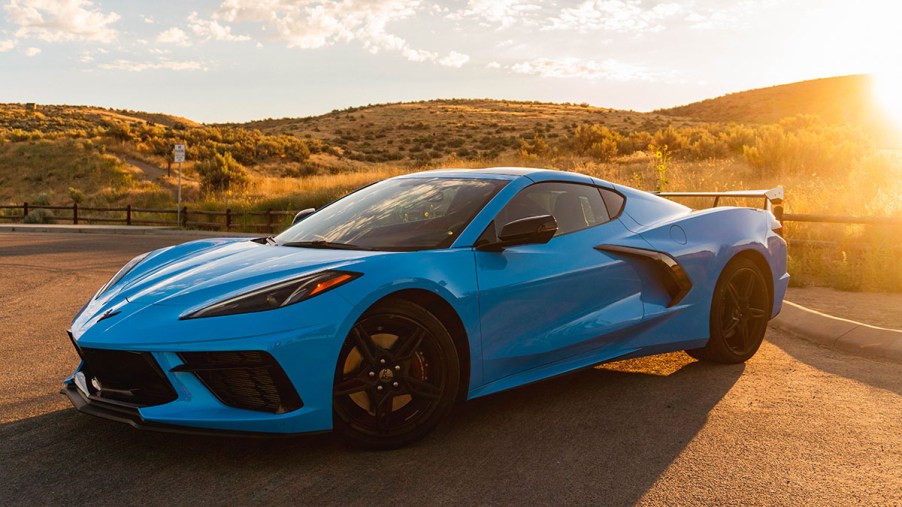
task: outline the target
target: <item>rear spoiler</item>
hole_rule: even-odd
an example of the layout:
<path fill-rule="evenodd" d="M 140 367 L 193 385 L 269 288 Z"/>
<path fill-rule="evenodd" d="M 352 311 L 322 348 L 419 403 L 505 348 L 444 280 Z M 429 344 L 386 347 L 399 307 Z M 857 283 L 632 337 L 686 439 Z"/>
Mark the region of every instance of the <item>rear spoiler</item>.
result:
<path fill-rule="evenodd" d="M 652 192 L 656 195 L 663 197 L 714 197 L 713 207 L 718 207 L 721 197 L 746 198 L 758 198 L 763 199 L 763 209 L 771 211 L 778 220 L 782 220 L 784 192 L 783 186 L 778 186 L 774 188 L 766 190 L 746 190 L 719 192 Z"/>

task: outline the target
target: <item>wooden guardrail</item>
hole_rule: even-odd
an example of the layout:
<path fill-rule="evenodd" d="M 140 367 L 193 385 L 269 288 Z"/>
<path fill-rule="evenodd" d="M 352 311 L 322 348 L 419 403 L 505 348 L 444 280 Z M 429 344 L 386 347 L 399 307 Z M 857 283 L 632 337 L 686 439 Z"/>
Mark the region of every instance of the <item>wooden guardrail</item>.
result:
<path fill-rule="evenodd" d="M 49 219 L 55 222 L 70 222 L 74 224 L 112 224 L 164 226 L 221 230 L 243 229 L 252 231 L 274 233 L 288 225 L 296 212 L 280 210 L 250 211 L 234 211 L 229 208 L 223 211 L 217 211 L 190 209 L 185 205 L 181 210 L 175 209 L 138 208 L 130 205 L 123 207 L 88 207 L 75 204 L 68 206 L 38 205 L 25 202 L 21 205 L 0 205 L 0 219 L 14 222 L 23 221 L 35 210 L 48 210 L 54 214 Z M 181 224 L 176 218 L 181 215 Z M 13 210 L 12 214 L 5 210 Z"/>
<path fill-rule="evenodd" d="M 177 223 L 178 209 L 137 208 L 132 206 L 103 208 L 80 206 L 76 204 L 69 206 L 35 205 L 27 203 L 20 205 L 0 205 L 0 220 L 22 221 L 34 210 L 45 210 L 66 213 L 61 215 L 55 213 L 51 219 L 57 222 L 64 221 L 72 223 L 142 225 L 165 226 L 222 230 L 242 229 L 272 233 L 289 225 L 295 212 L 280 210 L 252 211 L 234 211 L 229 208 L 223 211 L 197 210 L 183 207 L 181 211 L 181 223 Z M 783 213 L 782 200 L 782 188 L 778 194 L 773 190 L 721 192 L 669 192 L 657 194 L 666 197 L 714 197 L 714 205 L 718 206 L 723 197 L 763 199 L 765 209 L 770 209 L 781 222 L 798 222 L 861 225 L 902 225 L 902 217 L 866 217 L 814 214 L 797 214 Z M 791 244 L 821 246 L 833 245 L 831 241 L 792 239 Z M 11 215 L 3 210 L 16 210 Z M 263 221 L 254 221 L 261 216 Z"/>

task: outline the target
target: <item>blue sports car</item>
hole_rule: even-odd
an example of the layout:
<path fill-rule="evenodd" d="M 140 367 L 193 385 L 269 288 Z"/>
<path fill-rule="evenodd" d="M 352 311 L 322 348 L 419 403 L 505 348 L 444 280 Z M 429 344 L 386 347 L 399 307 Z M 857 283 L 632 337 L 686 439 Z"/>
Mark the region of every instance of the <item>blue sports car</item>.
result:
<path fill-rule="evenodd" d="M 360 189 L 320 209 L 298 213 L 294 225 L 276 237 L 199 240 L 150 252 L 133 259 L 93 296 L 71 323 L 70 337 L 82 361 L 63 389 L 79 411 L 144 428 L 175 431 L 285 434 L 336 430 L 352 444 L 372 448 L 392 448 L 412 442 L 429 433 L 461 399 L 475 398 L 608 361 L 681 350 L 701 360 L 735 364 L 749 359 L 760 346 L 769 320 L 779 312 L 788 280 L 785 245 L 778 220 L 767 210 L 723 206 L 698 212 L 659 196 L 579 174 L 538 169 L 496 168 L 428 171 L 391 178 Z"/>

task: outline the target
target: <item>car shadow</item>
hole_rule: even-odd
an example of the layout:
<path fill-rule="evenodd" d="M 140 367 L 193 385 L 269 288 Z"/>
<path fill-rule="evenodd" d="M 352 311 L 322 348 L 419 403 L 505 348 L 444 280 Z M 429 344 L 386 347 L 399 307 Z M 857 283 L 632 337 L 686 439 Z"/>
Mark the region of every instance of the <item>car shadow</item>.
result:
<path fill-rule="evenodd" d="M 588 370 L 464 403 L 433 434 L 415 445 L 394 451 L 371 452 L 349 449 L 333 434 L 267 439 L 202 437 L 137 431 L 127 426 L 82 415 L 68 409 L 0 425 L 0 498 L 36 499 L 43 503 L 82 502 L 118 503 L 124 501 L 156 504 L 201 499 L 205 502 L 255 502 L 350 504 L 451 504 L 574 503 L 633 504 L 644 495 L 705 424 L 710 411 L 734 385 L 744 370 L 744 365 L 716 366 L 698 363 L 681 353 L 624 362 Z"/>
<path fill-rule="evenodd" d="M 886 390 L 902 396 L 902 365 L 889 361 L 882 361 L 858 356 L 840 351 L 834 351 L 799 337 L 791 336 L 787 334 L 770 331 L 766 336 L 767 340 L 797 360 L 825 372 L 849 378 L 874 387 Z"/>

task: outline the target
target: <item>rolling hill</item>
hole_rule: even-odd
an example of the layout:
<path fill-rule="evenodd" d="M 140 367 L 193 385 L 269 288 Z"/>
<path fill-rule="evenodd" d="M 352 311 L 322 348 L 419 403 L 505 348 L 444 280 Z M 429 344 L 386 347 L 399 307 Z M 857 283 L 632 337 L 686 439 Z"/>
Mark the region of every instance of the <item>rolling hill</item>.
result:
<path fill-rule="evenodd" d="M 85 106 L 40 105 L 29 111 L 24 104 L 0 104 L 0 200 L 16 200 L 43 192 L 65 196 L 69 185 L 75 184 L 88 195 L 97 195 L 103 188 L 127 185 L 121 174 L 132 174 L 131 179 L 154 180 L 147 166 L 166 168 L 173 142 L 186 142 L 189 146 L 189 177 L 194 162 L 228 152 L 251 173 L 264 177 L 302 176 L 366 171 L 378 166 L 396 170 L 447 164 L 489 165 L 502 159 L 526 163 L 518 158 L 525 143 L 528 156 L 582 159 L 602 162 L 648 148 L 651 143 L 670 146 L 684 160 L 739 157 L 756 166 L 799 168 L 826 164 L 839 153 L 858 153 L 865 143 L 855 129 L 834 129 L 830 125 L 853 125 L 880 142 L 890 137 L 888 123 L 871 97 L 870 76 L 845 76 L 800 82 L 735 93 L 687 105 L 646 113 L 567 103 L 562 104 L 482 99 L 450 99 L 353 107 L 313 117 L 268 119 L 244 123 L 206 125 L 171 115 Z M 814 115 L 827 123 L 802 136 L 764 130 L 760 127 L 797 115 Z M 58 169 L 88 156 L 95 177 L 79 176 L 80 182 L 70 181 L 69 172 Z M 808 118 L 787 125 L 805 125 L 812 125 Z M 43 173 L 27 174 L 24 167 Z M 738 129 L 730 123 L 747 124 Z"/>
<path fill-rule="evenodd" d="M 34 111 L 28 111 L 25 104 L 13 103 L 0 103 L 0 128 L 15 129 L 26 131 L 39 131 L 46 134 L 82 129 L 89 130 L 115 123 L 121 123 L 133 125 L 158 125 L 171 128 L 190 128 L 202 126 L 201 124 L 185 118 L 159 113 L 152 113 L 87 106 L 57 105 L 38 105 Z"/>
<path fill-rule="evenodd" d="M 851 75 L 811 80 L 733 93 L 686 105 L 655 111 L 660 114 L 676 118 L 690 118 L 700 121 L 713 122 L 760 123 L 775 123 L 784 118 L 799 115 L 816 115 L 829 124 L 844 124 L 857 126 L 876 136 L 882 141 L 898 141 L 898 128 L 892 124 L 873 97 L 873 77 L 869 75 Z"/>
<path fill-rule="evenodd" d="M 595 107 L 584 104 L 565 104 L 477 99 L 449 99 L 417 102 L 373 105 L 338 110 L 319 116 L 300 118 L 269 119 L 240 124 L 225 124 L 229 126 L 258 129 L 268 134 L 289 134 L 304 138 L 315 139 L 339 148 L 344 157 L 365 162 L 424 161 L 454 154 L 458 158 L 492 158 L 518 149 L 521 139 L 532 139 L 537 135 L 552 141 L 568 135 L 579 125 L 601 125 L 623 132 L 639 130 L 654 131 L 668 125 L 685 126 L 699 122 L 657 113 L 644 113 Z"/>

